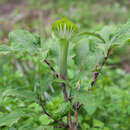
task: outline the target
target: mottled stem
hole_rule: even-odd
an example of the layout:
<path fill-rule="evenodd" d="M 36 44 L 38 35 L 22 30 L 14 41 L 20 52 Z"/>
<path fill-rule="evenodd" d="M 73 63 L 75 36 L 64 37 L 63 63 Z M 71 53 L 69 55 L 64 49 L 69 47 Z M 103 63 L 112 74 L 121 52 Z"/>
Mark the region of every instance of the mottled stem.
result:
<path fill-rule="evenodd" d="M 68 50 L 69 42 L 67 40 L 63 39 L 62 38 L 59 42 L 59 75 L 61 79 L 66 80 L 67 78 L 67 62 Z M 64 95 L 64 99 L 67 100 L 68 98 L 67 92 L 66 91 L 66 87 L 65 83 L 62 83 L 62 90 Z"/>
<path fill-rule="evenodd" d="M 103 67 L 111 53 L 111 48 L 109 48 L 107 54 L 107 56 L 105 56 L 103 61 L 100 67 L 99 68 L 98 72 L 94 72 L 93 79 L 88 89 L 89 90 L 91 90 L 97 79 L 99 75 L 99 74 L 101 71 Z M 97 69 L 97 66 L 96 67 Z"/>
<path fill-rule="evenodd" d="M 68 52 L 69 42 L 65 39 L 61 39 L 59 42 L 59 75 L 61 79 L 66 80 L 67 80 L 67 62 Z M 66 84 L 64 83 L 62 83 L 62 89 L 65 101 L 68 101 L 68 95 L 66 89 Z M 72 123 L 71 114 L 69 111 L 67 118 L 67 123 L 69 127 L 69 130 L 72 130 Z"/>

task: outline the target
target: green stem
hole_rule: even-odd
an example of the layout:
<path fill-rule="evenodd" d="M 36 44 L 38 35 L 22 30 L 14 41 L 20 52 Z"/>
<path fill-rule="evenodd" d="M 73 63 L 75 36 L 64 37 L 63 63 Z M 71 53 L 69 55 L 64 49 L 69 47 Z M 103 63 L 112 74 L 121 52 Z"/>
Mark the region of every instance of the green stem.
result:
<path fill-rule="evenodd" d="M 65 39 L 61 39 L 59 42 L 59 69 L 60 73 L 59 71 L 60 75 L 60 78 L 64 80 L 67 80 L 67 62 L 68 52 L 69 42 Z M 64 83 L 62 83 L 62 89 L 65 101 L 69 100 L 68 99 L 68 95 L 66 89 L 66 84 Z M 72 125 L 71 114 L 69 111 L 67 118 L 67 123 L 69 127 L 69 130 L 72 130 Z"/>
<path fill-rule="evenodd" d="M 67 79 L 67 60 L 68 52 L 69 42 L 65 39 L 61 39 L 59 42 L 59 69 L 60 73 L 59 71 L 60 75 L 60 79 L 61 78 L 65 80 Z"/>

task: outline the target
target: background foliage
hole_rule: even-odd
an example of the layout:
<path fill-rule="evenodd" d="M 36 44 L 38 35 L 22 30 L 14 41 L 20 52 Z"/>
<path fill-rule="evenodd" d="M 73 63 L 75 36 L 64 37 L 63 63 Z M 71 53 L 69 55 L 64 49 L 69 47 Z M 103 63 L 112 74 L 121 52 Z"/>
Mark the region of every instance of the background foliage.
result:
<path fill-rule="evenodd" d="M 57 19 L 63 16 L 67 16 L 80 27 L 81 31 L 99 32 L 104 38 L 109 40 L 110 32 L 115 32 L 115 24 L 125 23 L 130 17 L 129 0 L 119 1 L 121 0 L 104 0 L 100 1 L 94 0 L 68 0 L 70 1 L 62 0 L 40 0 L 36 2 L 35 0 L 22 1 L 12 0 L 1 0 L 0 3 L 1 10 L 0 11 L 0 44 L 4 45 L 4 53 L 7 55 L 0 54 L 0 122 L 0 130 L 30 130 L 28 129 L 41 130 L 44 128 L 51 130 L 53 124 L 57 125 L 57 123 L 43 114 L 42 109 L 37 99 L 37 93 L 43 96 L 43 99 L 47 99 L 46 106 L 48 112 L 52 114 L 54 118 L 59 119 L 64 116 L 63 121 L 66 122 L 66 115 L 69 110 L 71 110 L 70 104 L 64 102 L 64 101 L 60 87 L 60 81 L 53 76 L 51 71 L 43 61 L 47 57 L 57 72 L 58 72 L 57 59 L 57 49 L 56 42 L 50 37 L 51 33 L 51 24 Z M 130 87 L 130 70 L 129 66 L 130 62 L 129 55 L 130 50 L 129 43 L 127 43 L 116 50 L 111 56 L 99 77 L 91 93 L 84 92 L 82 89 L 87 89 L 90 83 L 90 79 L 93 77 L 92 72 L 95 67 L 95 63 L 100 64 L 102 59 L 102 56 L 98 50 L 94 51 L 96 47 L 90 37 L 91 44 L 83 44 L 89 41 L 86 38 L 80 41 L 78 49 L 72 46 L 70 49 L 71 51 L 69 59 L 68 82 L 68 86 L 73 88 L 74 96 L 84 104 L 84 108 L 81 108 L 79 114 L 79 129 L 88 130 L 130 130 Z M 79 78 L 81 82 L 81 92 L 76 92 L 75 90 L 78 86 Z M 23 34 L 18 31 L 20 29 L 25 29 L 33 33 L 25 32 Z M 8 33 L 16 28 L 17 30 L 9 34 L 10 41 L 7 43 Z M 98 47 L 106 54 L 106 51 L 102 45 Z M 16 34 L 20 36 L 18 39 L 12 39 L 12 35 L 15 36 Z M 37 49 L 39 45 L 39 40 L 41 40 L 42 49 Z M 25 41 L 21 41 L 20 37 L 24 37 L 26 39 Z M 34 42 L 30 47 L 30 43 L 26 41 Z M 85 64 L 82 69 L 80 73 L 80 67 Z M 18 47 L 22 46 L 23 51 Z M 22 42 L 24 42 L 26 46 L 23 46 Z M 82 52 L 82 48 L 87 48 Z M 87 55 L 89 56 L 87 60 L 85 60 Z M 25 33 L 29 36 L 25 37 Z M 38 39 L 40 35 L 42 39 Z M 119 40 L 123 40 L 122 36 Z M 11 46 L 8 49 L 7 45 Z M 125 30 L 129 29 L 127 26 Z M 88 52 L 91 50 L 92 54 Z M 19 41 L 19 44 L 15 43 Z M 9 53 L 10 49 L 12 53 Z M 100 58 L 96 56 L 100 56 Z"/>

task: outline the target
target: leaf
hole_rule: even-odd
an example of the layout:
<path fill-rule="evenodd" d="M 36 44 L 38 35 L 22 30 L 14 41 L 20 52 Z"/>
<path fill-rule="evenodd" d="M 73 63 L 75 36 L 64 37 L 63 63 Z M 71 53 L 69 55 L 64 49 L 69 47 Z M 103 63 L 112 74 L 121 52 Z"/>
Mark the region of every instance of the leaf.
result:
<path fill-rule="evenodd" d="M 73 92 L 74 96 L 73 94 L 74 98 L 74 101 L 78 101 L 83 104 L 84 109 L 88 112 L 89 115 L 92 115 L 96 110 L 99 105 L 100 107 L 100 100 L 97 96 L 96 98 L 96 95 L 88 92 L 88 91 L 83 90 L 77 91 L 79 90 L 74 90 L 74 94 Z"/>
<path fill-rule="evenodd" d="M 127 108 L 128 115 L 130 115 L 130 104 Z"/>
<path fill-rule="evenodd" d="M 103 27 L 99 33 L 104 40 L 105 38 L 106 43 L 109 44 L 110 44 L 110 42 L 113 36 L 114 36 L 114 32 L 116 28 L 114 25 L 109 25 L 111 26 L 107 26 Z"/>
<path fill-rule="evenodd" d="M 87 66 L 88 71 L 92 71 L 96 68 L 96 64 L 97 66 L 100 65 L 103 60 L 104 56 L 102 51 L 98 49 L 97 48 L 95 52 L 90 52 L 88 55 L 86 66 Z"/>
<path fill-rule="evenodd" d="M 108 127 L 104 127 L 103 130 L 110 130 Z"/>
<path fill-rule="evenodd" d="M 33 35 L 35 38 L 35 42 L 32 43 L 34 44 L 39 47 L 40 47 L 41 43 L 40 39 L 40 35 L 36 34 L 33 34 Z"/>
<path fill-rule="evenodd" d="M 66 83 L 66 81 L 62 79 L 61 79 L 57 78 L 59 79 L 54 79 L 53 82 L 62 83 Z"/>
<path fill-rule="evenodd" d="M 100 35 L 100 34 L 88 32 L 84 32 L 79 34 L 80 36 L 84 36 L 88 35 L 89 36 L 93 36 L 97 38 L 103 42 L 104 44 L 105 42 L 105 41 Z"/>
<path fill-rule="evenodd" d="M 18 121 L 23 115 L 23 113 L 19 112 L 11 112 L 13 113 L 3 115 L 3 117 L 0 117 L 0 126 L 6 126 L 10 127 L 14 124 L 18 122 Z"/>
<path fill-rule="evenodd" d="M 98 48 L 100 49 L 100 53 L 102 51 L 105 57 L 107 54 L 108 50 L 110 46 L 109 44 L 98 44 Z"/>
<path fill-rule="evenodd" d="M 42 112 L 42 109 L 40 105 L 35 102 L 34 102 L 31 104 L 27 106 L 29 107 L 27 108 L 32 109 L 36 112 Z"/>
<path fill-rule="evenodd" d="M 46 125 L 48 125 L 54 121 L 48 117 L 48 116 L 44 114 L 45 115 L 40 116 L 39 121 L 40 119 L 41 124 Z"/>
<path fill-rule="evenodd" d="M 38 84 L 42 87 L 40 87 L 41 91 L 42 94 L 44 90 L 45 91 L 49 88 L 50 88 L 51 83 L 52 84 L 53 79 L 53 75 L 48 74 L 47 76 L 47 74 L 45 75 L 41 78 L 40 77 L 39 83 L 41 84 Z M 45 72 L 45 71 L 44 70 L 44 72 Z"/>
<path fill-rule="evenodd" d="M 82 39 L 82 41 L 81 39 L 77 45 L 76 44 L 74 49 L 75 55 L 74 59 L 76 64 L 81 66 L 82 68 L 85 67 L 87 67 L 85 68 L 89 71 L 92 71 L 96 66 L 97 65 L 101 63 L 102 62 L 102 58 L 104 58 L 104 56 L 103 51 L 105 51 L 105 50 L 101 50 L 99 47 L 99 43 L 98 46 L 95 42 L 95 40 L 86 39 Z M 102 44 L 104 46 L 108 44 Z"/>
<path fill-rule="evenodd" d="M 99 120 L 94 119 L 93 122 L 93 126 L 96 127 L 103 128 L 104 127 L 104 123 Z"/>
<path fill-rule="evenodd" d="M 117 26 L 117 28 L 115 32 L 114 31 L 114 36 L 111 41 L 112 44 L 122 44 L 126 42 L 127 41 L 129 41 L 130 37 L 130 18 L 126 24 Z"/>
<path fill-rule="evenodd" d="M 89 124 L 85 123 L 83 123 L 81 127 L 83 130 L 89 130 L 90 128 Z"/>
<path fill-rule="evenodd" d="M 71 110 L 71 106 L 72 107 L 70 103 L 62 102 L 64 103 L 59 104 L 57 108 L 55 110 L 54 109 L 52 113 L 55 119 L 58 119 L 56 118 L 60 119 L 64 116 L 68 114 L 67 113 Z"/>
<path fill-rule="evenodd" d="M 130 36 L 130 20 L 127 20 L 129 21 L 125 24 L 120 25 L 116 26 L 110 25 L 112 26 L 105 26 L 99 33 L 101 36 L 111 48 L 116 47 L 119 45 L 121 46 L 122 45 L 127 42 L 129 42 Z M 116 46 L 113 46 L 114 45 Z"/>
<path fill-rule="evenodd" d="M 120 46 L 120 44 L 114 44 L 113 46 L 112 44 L 110 48 L 113 49 L 114 49 Z"/>
<path fill-rule="evenodd" d="M 40 54 L 39 58 L 40 56 L 40 61 L 43 62 L 47 57 L 49 50 L 43 51 L 44 50 L 40 50 L 41 51 Z"/>
<path fill-rule="evenodd" d="M 74 50 L 76 55 L 75 58 L 76 64 L 82 65 L 83 64 L 86 62 L 88 55 L 89 48 L 89 44 L 87 39 L 83 39 L 78 42 L 80 43 L 76 45 Z"/>
<path fill-rule="evenodd" d="M 130 43 L 130 37 L 126 42 L 127 44 L 127 42 Z"/>
<path fill-rule="evenodd" d="M 21 98 L 25 98 L 26 100 L 35 101 L 36 99 L 35 94 L 31 91 L 21 88 L 17 88 L 15 89 L 8 89 L 3 92 L 2 97 L 9 96 Z"/>
<path fill-rule="evenodd" d="M 37 45 L 41 44 L 39 43 L 39 37 L 36 35 L 34 35 L 29 32 L 25 30 L 15 30 L 9 33 L 9 41 L 11 44 L 11 46 L 12 48 L 20 53 L 21 52 L 25 52 L 23 51 L 28 52 L 30 52 L 28 53 L 34 54 L 34 52 L 36 52 Z"/>
<path fill-rule="evenodd" d="M 10 47 L 6 45 L 0 45 L 0 55 L 1 53 L 4 54 L 8 54 L 10 51 Z"/>
<path fill-rule="evenodd" d="M 36 128 L 32 130 L 52 130 L 53 130 L 53 126 L 40 126 L 36 129 Z"/>

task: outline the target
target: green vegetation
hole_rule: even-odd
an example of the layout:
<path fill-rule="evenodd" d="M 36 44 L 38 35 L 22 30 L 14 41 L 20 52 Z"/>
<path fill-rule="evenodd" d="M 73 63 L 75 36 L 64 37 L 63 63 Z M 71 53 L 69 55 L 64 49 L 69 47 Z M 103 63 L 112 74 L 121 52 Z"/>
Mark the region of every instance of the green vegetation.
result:
<path fill-rule="evenodd" d="M 6 37 L 7 32 L 5 30 L 1 31 L 0 60 L 0 122 L 0 130 L 48 130 L 54 129 L 85 130 L 130 130 L 130 74 L 121 69 L 119 65 L 121 54 L 126 51 L 125 47 L 129 49 L 130 37 L 130 19 L 128 18 L 129 10 L 127 9 L 128 1 L 120 2 L 122 3 L 110 1 L 110 5 L 105 0 L 99 3 L 95 1 L 87 1 L 83 0 L 77 1 L 70 0 L 69 2 L 56 0 L 48 2 L 46 0 L 37 2 L 37 3 L 33 0 L 28 0 L 27 10 L 34 10 L 39 9 L 38 18 L 32 18 L 30 25 L 27 20 L 28 29 L 23 29 L 24 27 L 23 21 L 21 20 L 14 24 L 16 28 L 12 28 L 8 36 L 8 40 L 3 44 L 2 40 Z M 41 22 L 41 11 L 51 11 L 54 12 L 47 17 L 53 20 L 49 22 L 53 25 L 45 26 L 47 22 Z M 111 13 L 107 15 L 113 20 L 108 21 L 107 17 L 103 15 L 99 22 L 98 16 L 94 17 L 96 15 L 90 10 L 96 6 L 97 12 L 107 11 Z M 115 18 L 116 14 L 120 15 L 125 14 L 123 17 Z M 54 21 L 56 18 L 66 16 L 59 20 Z M 106 6 L 106 10 L 102 10 L 101 6 Z M 39 27 L 44 28 L 44 30 L 39 29 Z M 114 24 L 109 24 L 113 21 Z M 86 1 L 87 5 L 84 4 Z"/>

